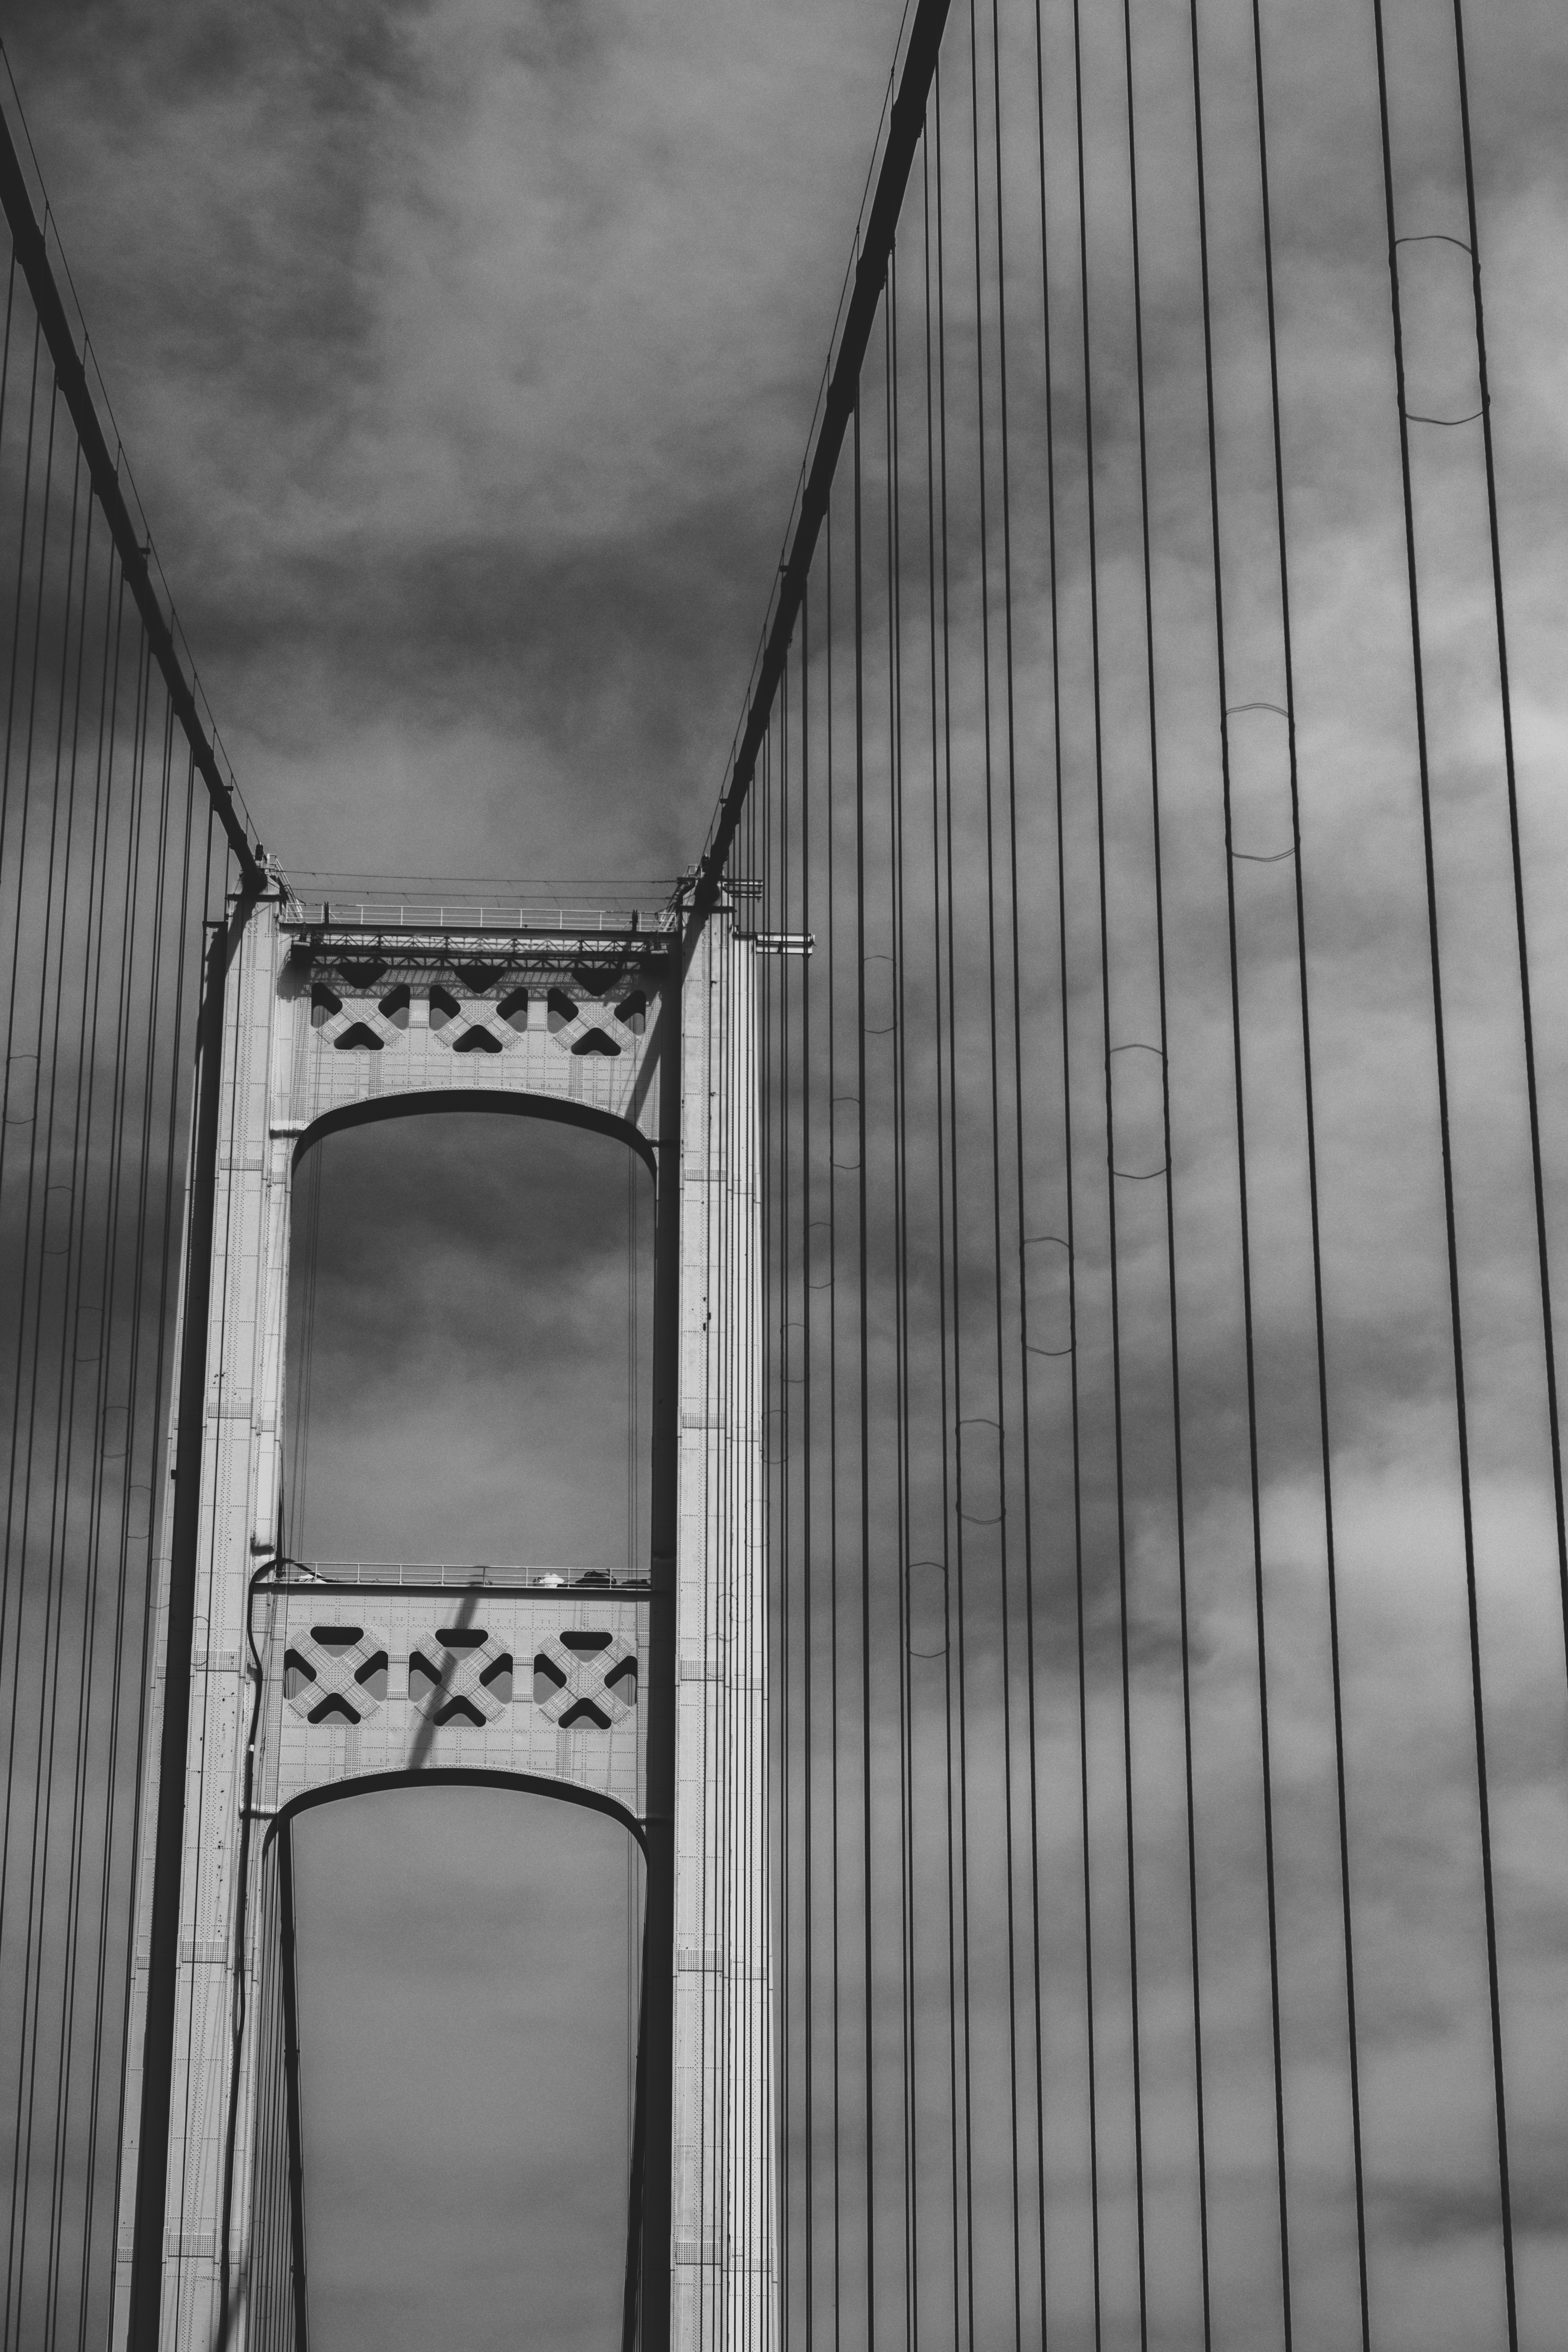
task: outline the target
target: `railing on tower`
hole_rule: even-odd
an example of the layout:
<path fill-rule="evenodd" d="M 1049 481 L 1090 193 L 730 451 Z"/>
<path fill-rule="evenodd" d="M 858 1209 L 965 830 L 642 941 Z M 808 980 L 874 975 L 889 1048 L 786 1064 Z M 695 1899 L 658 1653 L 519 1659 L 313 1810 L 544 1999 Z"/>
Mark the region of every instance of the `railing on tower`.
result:
<path fill-rule="evenodd" d="M 1340 10 L 1340 71 L 1321 11 L 916 5 L 815 431 L 722 798 L 689 894 L 691 941 L 721 906 L 756 959 L 784 2342 L 800 2345 L 1508 2343 L 1550 2337 L 1552 2093 L 1531 2055 L 1551 2026 L 1544 1918 L 1563 1924 L 1563 1518 L 1548 1252 L 1553 1213 L 1531 1022 L 1531 860 L 1563 856 L 1561 809 L 1517 786 L 1462 10 Z"/>
<path fill-rule="evenodd" d="M 4 1420 L 5 1583 L 0 1612 L 0 1706 L 5 1781 L 0 1842 L 0 2116 L 9 2213 L 0 2338 L 6 2346 L 102 2343 L 118 2266 L 131 2263 L 130 2238 L 115 2239 L 122 2102 L 138 2096 L 143 2053 L 126 2040 L 132 1972 L 172 1968 L 172 1955 L 132 1950 L 130 1902 L 139 1835 L 138 1789 L 154 1779 L 160 1726 L 148 1704 L 154 1548 L 166 1527 L 167 1439 L 204 959 L 233 898 L 260 881 L 261 854 L 228 772 L 162 579 L 14 108 L 0 104 L 0 194 L 8 232 L 0 383 L 0 668 L 5 731 L 0 785 L 0 950 L 5 971 L 4 1123 L 0 1128 L 0 1413 Z"/>

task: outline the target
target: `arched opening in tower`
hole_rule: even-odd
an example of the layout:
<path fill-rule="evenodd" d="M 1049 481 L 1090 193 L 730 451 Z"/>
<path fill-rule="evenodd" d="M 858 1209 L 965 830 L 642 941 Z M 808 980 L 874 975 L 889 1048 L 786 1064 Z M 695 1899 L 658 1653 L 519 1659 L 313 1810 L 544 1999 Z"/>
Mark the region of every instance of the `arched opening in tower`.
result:
<path fill-rule="evenodd" d="M 314 1141 L 295 1171 L 284 1478 L 285 1549 L 299 1561 L 491 1563 L 646 1576 L 651 1354 L 652 1183 L 642 1159 L 614 1138 L 554 1121 L 468 1111 L 382 1121 Z"/>
<path fill-rule="evenodd" d="M 475 2352 L 525 2344 L 600 2352 L 620 2342 L 634 2149 L 643 1889 L 642 1849 L 622 1814 L 541 1790 L 426 1779 L 394 1787 L 339 1787 L 278 1823 L 261 1870 L 263 1969 L 258 2000 L 258 2107 L 248 2299 L 262 2340 L 293 2341 L 302 2317 L 313 2352 L 402 2352 L 450 2341 Z"/>

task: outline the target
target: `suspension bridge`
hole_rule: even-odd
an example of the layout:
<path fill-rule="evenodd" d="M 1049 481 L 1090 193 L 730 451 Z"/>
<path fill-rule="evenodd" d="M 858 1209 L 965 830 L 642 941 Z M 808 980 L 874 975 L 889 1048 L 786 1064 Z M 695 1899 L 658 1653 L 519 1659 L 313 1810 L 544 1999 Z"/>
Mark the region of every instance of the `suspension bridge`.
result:
<path fill-rule="evenodd" d="M 811 435 L 710 831 L 680 880 L 574 911 L 523 892 L 314 891 L 256 831 L 179 628 L 15 110 L 0 140 L 9 259 L 0 387 L 5 718 L 0 920 L 9 974 L 0 1160 L 0 1354 L 6 1439 L 0 2085 L 9 2193 L 5 2345 L 301 2352 L 310 2338 L 310 2041 L 295 1968 L 297 1825 L 405 1789 L 486 1788 L 619 1842 L 638 1887 L 636 2050 L 614 2293 L 623 2348 L 1547 2346 L 1561 2329 L 1568 1583 L 1552 1272 L 1562 1237 L 1563 1072 L 1559 810 L 1530 783 L 1510 679 L 1506 530 L 1468 29 L 1459 0 L 1348 0 L 1334 11 L 915 0 L 904 20 Z M 655 1199 L 647 1553 L 607 1573 L 304 1561 L 288 1526 L 290 1223 L 301 1170 L 330 1136 L 378 1120 L 472 1110 L 563 1122 L 625 1146 Z"/>

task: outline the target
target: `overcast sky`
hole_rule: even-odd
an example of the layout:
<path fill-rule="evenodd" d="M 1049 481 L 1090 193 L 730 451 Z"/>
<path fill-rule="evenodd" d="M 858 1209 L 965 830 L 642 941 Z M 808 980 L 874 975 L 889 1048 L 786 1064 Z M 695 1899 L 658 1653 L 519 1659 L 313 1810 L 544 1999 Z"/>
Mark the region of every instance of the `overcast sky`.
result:
<path fill-rule="evenodd" d="M 720 776 L 803 446 L 893 45 L 893 5 L 12 7 L 6 43 L 138 483 L 220 727 L 262 835 L 289 867 L 479 875 L 668 874 L 694 856 Z M 1325 1163 L 1338 1171 L 1336 1402 L 1353 1667 L 1352 1738 L 1366 1793 L 1358 1860 L 1373 1925 L 1366 1962 L 1384 2341 L 1469 2351 L 1497 2318 L 1475 1953 L 1472 1762 L 1435 1246 L 1426 1009 L 1408 950 L 1419 933 L 1397 507 L 1391 504 L 1376 157 L 1366 143 L 1366 8 L 1288 13 L 1299 40 L 1279 88 L 1281 178 L 1309 224 L 1289 247 L 1304 721 L 1325 1060 Z M 552 1163 L 557 1215 L 506 1234 L 523 1178 L 521 1140 L 504 1121 L 487 1165 L 417 1122 L 371 1155 L 323 1149 L 323 1213 L 340 1238 L 322 1302 L 322 1549 L 378 1549 L 397 1516 L 384 1469 L 427 1459 L 439 1421 L 444 1485 L 421 1490 L 419 1549 L 528 1557 L 495 1468 L 507 1418 L 552 1436 L 596 1377 L 581 1302 L 601 1299 L 606 1338 L 597 1377 L 620 1381 L 626 1326 L 619 1180 Z M 1550 2309 L 1564 2244 L 1546 2185 L 1561 2178 L 1561 1631 L 1524 1332 L 1529 1253 L 1489 1190 L 1487 1123 L 1518 1120 L 1517 1069 L 1488 1027 L 1510 939 L 1491 863 L 1457 960 L 1497 1789 L 1516 2014 L 1528 2052 L 1515 2086 L 1522 2265 L 1529 2309 Z M 1544 1100 L 1552 1140 L 1563 1137 L 1563 538 L 1568 451 L 1568 22 L 1552 0 L 1499 0 L 1470 13 L 1531 906 L 1538 915 Z M 1307 1988 L 1299 2084 L 1326 2341 L 1345 2322 L 1319 1570 L 1300 1421 L 1277 1418 L 1267 1502 L 1279 1626 L 1280 1744 L 1312 1809 L 1316 1858 L 1296 1884 L 1298 1979 Z M 1237 1874 L 1211 1891 L 1222 1923 L 1257 1884 L 1244 1500 L 1226 1412 L 1194 1439 L 1194 1572 L 1200 1618 L 1213 1830 L 1235 1830 Z M 1177 845 L 1173 929 L 1194 940 L 1193 1156 L 1184 1177 L 1194 1391 L 1235 1375 L 1233 1192 L 1203 1160 L 1206 1117 L 1224 1074 L 1208 845 Z M 1274 2326 L 1256 1923 L 1220 1937 L 1215 2080 L 1228 2131 L 1218 2141 L 1241 2327 Z M 1178 79 L 1185 11 L 1151 7 L 1139 18 L 1168 55 L 1173 122 L 1147 149 L 1153 369 L 1189 434 L 1195 407 L 1190 193 Z M 1162 579 L 1176 802 L 1212 784 L 1206 653 L 1196 651 L 1205 560 L 1201 450 L 1163 475 Z M 1457 876 L 1473 792 L 1495 784 L 1496 744 L 1465 698 L 1486 669 L 1486 582 L 1429 612 L 1442 803 Z M 1152 1690 L 1144 1715 L 1145 1822 L 1176 1784 L 1166 1559 L 1152 1509 L 1135 1528 L 1135 1593 Z M 1178 1822 L 1154 1835 L 1151 2008 L 1182 2032 Z M 1112 658 L 1127 661 L 1135 585 L 1131 474 L 1106 491 Z M 1415 153 L 1450 130 L 1445 100 L 1421 69 L 1403 87 L 1399 130 Z M 1082 2284 L 1079 2166 L 1053 2209 L 1068 2286 Z M 1116 774 L 1141 790 L 1130 689 L 1110 710 Z M 1071 1695 L 1057 1688 L 1052 1785 L 1068 1790 Z M 1455 229 L 1451 188 L 1415 173 L 1415 212 Z M 1131 450 L 1126 378 L 1113 375 L 1104 446 Z M 1114 1720 L 1099 1763 L 1105 1840 L 1116 1836 Z M 1070 1908 L 1051 1915 L 1056 1981 L 1074 1984 Z M 1110 2148 L 1127 2320 L 1125 2147 Z M 552 1543 L 569 1541 L 572 1502 L 561 1480 L 549 1496 Z M 1451 24 L 1447 9 L 1390 9 L 1396 29 Z M 1415 354 L 1441 404 L 1443 335 Z M 1070 1905 L 1070 1822 L 1049 1851 Z M 1451 2084 L 1464 2077 L 1467 2133 L 1452 2131 Z"/>
<path fill-rule="evenodd" d="M 7 9 L 5 42 L 121 431 L 196 662 L 258 832 L 289 868 L 511 877 L 668 875 L 694 858 L 720 779 L 807 431 L 892 54 L 898 0 L 755 5 L 437 0 L 436 5 L 47 5 Z M 427 1123 L 324 1146 L 325 1265 L 309 1515 L 325 1555 L 586 1559 L 624 1556 L 626 1174 L 610 1146 L 502 1121 L 479 1138 Z M 528 2287 L 542 2247 L 510 2226 L 520 2188 L 452 2124 L 447 2184 L 491 2249 L 481 2274 L 448 2230 L 413 2249 L 373 2189 L 382 2150 L 443 2131 L 429 2076 L 317 2167 L 314 2325 L 325 2347 L 426 2340 L 431 2310 L 462 2311 L 465 2344 L 511 2343 L 534 2320 L 555 2347 L 604 2342 L 599 2303 Z M 504 2039 L 517 2022 L 517 1894 L 541 1864 L 478 1822 L 450 1833 L 486 1888 L 465 1942 L 411 1853 L 422 1893 L 378 1870 L 326 1921 L 308 1861 L 302 1899 L 304 2029 L 335 2047 L 319 1951 L 399 1953 L 404 1974 L 376 1979 L 386 2082 L 410 2033 L 439 2073 L 440 2030 L 468 2015 Z M 618 2273 L 623 2148 L 573 2139 L 577 2106 L 555 2102 L 550 2140 L 559 2164 L 608 2166 L 616 2184 L 603 2260 Z M 501 2097 L 515 2130 L 527 2084 Z"/>
<path fill-rule="evenodd" d="M 293 866 L 456 875 L 661 874 L 692 859 L 719 780 L 802 453 L 892 54 L 898 1 L 447 0 L 247 7 L 150 4 L 8 9 L 5 42 L 116 414 L 210 699 L 263 837 Z"/>

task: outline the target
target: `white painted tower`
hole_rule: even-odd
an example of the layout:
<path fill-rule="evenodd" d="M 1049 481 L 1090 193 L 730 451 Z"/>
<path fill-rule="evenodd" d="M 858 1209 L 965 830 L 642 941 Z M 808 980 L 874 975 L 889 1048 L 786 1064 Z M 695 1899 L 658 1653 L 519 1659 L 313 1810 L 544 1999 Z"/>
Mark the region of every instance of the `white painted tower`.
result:
<path fill-rule="evenodd" d="M 205 1350 L 178 1335 L 186 1401 L 203 1395 L 200 1433 L 170 1430 L 171 1507 L 163 1525 L 126 2102 L 114 2342 L 146 2352 L 155 2262 L 158 2346 L 215 2346 L 226 2309 L 228 2352 L 291 2340 L 288 2283 L 262 2271 L 302 2260 L 297 2179 L 292 2244 L 251 2229 L 279 2161 L 268 2069 L 298 2057 L 264 2049 L 278 1922 L 261 1885 L 279 1824 L 312 1790 L 435 1769 L 484 1771 L 609 1807 L 647 1846 L 651 1921 L 674 1915 L 673 1949 L 649 1954 L 650 2001 L 667 2000 L 672 2090 L 649 2071 L 640 2341 L 652 2347 L 776 2342 L 772 1997 L 769 1917 L 752 952 L 721 909 L 705 929 L 681 986 L 676 930 L 413 920 L 383 906 L 304 911 L 285 889 L 237 911 L 208 1028 L 204 1087 L 217 1080 L 193 1144 L 192 1209 L 210 1184 L 210 1281 L 181 1287 L 202 1301 Z M 639 1577 L 565 1589 L 526 1570 L 392 1572 L 325 1583 L 278 1566 L 291 1184 L 302 1153 L 334 1128 L 446 1107 L 567 1119 L 618 1137 L 647 1160 L 679 1227 L 662 1311 L 676 1411 L 666 1417 L 672 1536 Z M 167 1707 L 163 1661 L 191 1648 L 182 1808 L 154 1769 Z M 168 2053 L 162 2231 L 152 2243 L 157 2163 L 141 2179 L 144 2049 Z M 178 1837 L 178 1932 L 171 1901 L 171 1835 Z M 674 1778 L 674 1820 L 648 1799 Z"/>

